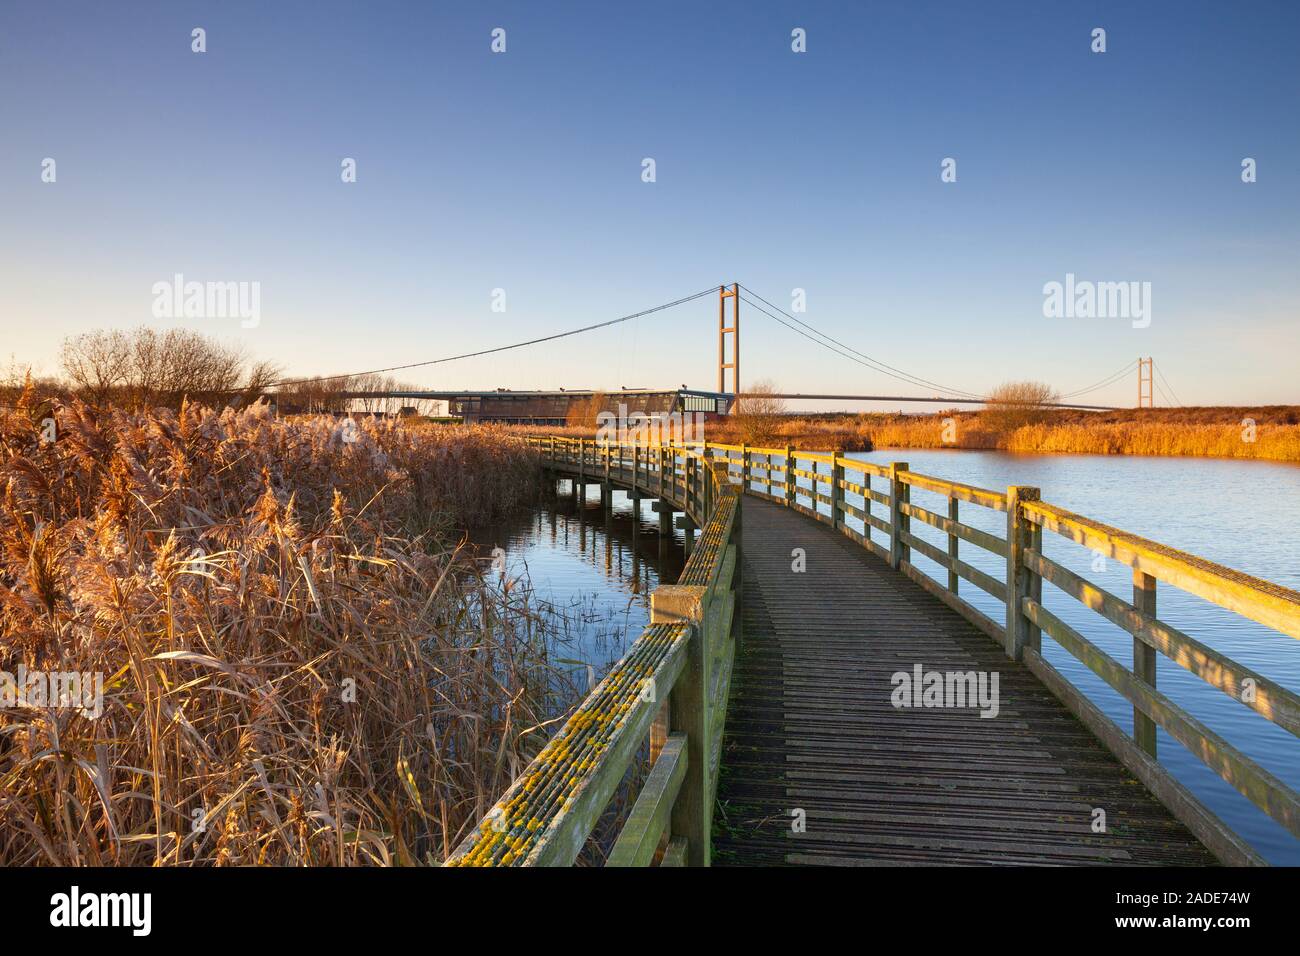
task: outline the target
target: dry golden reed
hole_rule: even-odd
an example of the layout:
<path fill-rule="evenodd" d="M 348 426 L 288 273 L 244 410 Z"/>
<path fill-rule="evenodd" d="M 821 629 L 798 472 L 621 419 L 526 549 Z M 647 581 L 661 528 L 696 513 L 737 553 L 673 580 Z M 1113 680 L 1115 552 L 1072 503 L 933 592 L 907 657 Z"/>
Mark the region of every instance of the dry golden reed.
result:
<path fill-rule="evenodd" d="M 538 461 L 523 443 L 489 429 L 402 426 L 379 421 L 348 425 L 328 417 L 278 422 L 260 407 L 240 412 L 194 408 L 133 415 L 74 403 L 55 412 L 57 439 L 43 442 L 44 416 L 27 395 L 0 416 L 0 670 L 73 670 L 104 674 L 103 713 L 97 720 L 71 708 L 29 706 L 0 709 L 0 865 L 340 865 L 438 862 L 446 856 L 538 747 L 553 677 L 528 599 L 480 573 L 455 542 L 453 530 L 495 516 L 534 493 Z"/>
<path fill-rule="evenodd" d="M 942 418 L 932 417 L 888 421 L 864 428 L 876 448 L 936 448 L 997 449 L 1025 453 L 1067 453 L 1234 458 L 1300 462 L 1300 425 L 1261 423 L 1250 426 L 1229 423 L 1142 421 L 1118 422 L 1041 422 L 1006 431 L 991 428 L 978 416 L 963 416 L 947 426 Z"/>

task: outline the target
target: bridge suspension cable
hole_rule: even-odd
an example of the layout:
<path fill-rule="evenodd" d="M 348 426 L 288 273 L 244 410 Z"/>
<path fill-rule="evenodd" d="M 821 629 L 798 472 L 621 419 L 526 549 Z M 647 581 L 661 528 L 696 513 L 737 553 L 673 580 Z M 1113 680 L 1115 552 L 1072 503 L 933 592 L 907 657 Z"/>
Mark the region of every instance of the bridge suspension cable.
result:
<path fill-rule="evenodd" d="M 1181 402 L 1169 381 L 1163 374 L 1162 370 L 1157 365 L 1156 372 L 1159 380 L 1164 383 L 1164 388 L 1160 389 L 1163 395 L 1166 387 L 1168 390 L 1167 401 L 1171 395 L 1173 400 L 1169 403 L 1182 407 L 1184 403 Z"/>
<path fill-rule="evenodd" d="M 334 375 L 286 379 L 269 383 L 268 387 L 338 380 L 366 375 L 400 371 L 503 352 L 559 339 L 623 323 L 684 304 L 707 295 L 716 294 L 716 285 L 699 292 L 634 313 L 579 328 L 493 348 L 396 366 Z"/>
<path fill-rule="evenodd" d="M 742 283 L 739 287 L 749 294 L 741 297 L 747 303 L 784 326 L 833 352 L 888 376 L 915 386 L 931 388 L 956 395 L 977 398 L 983 397 L 972 392 L 936 383 L 911 374 L 874 358 L 822 332 L 765 299 Z M 762 306 L 767 306 L 808 331 L 801 331 Z"/>
<path fill-rule="evenodd" d="M 1094 391 L 1112 384 L 1125 376 L 1137 364 L 1137 359 L 1133 359 L 1122 368 L 1090 386 L 1069 392 L 1062 395 L 1062 399 L 1074 397 Z"/>

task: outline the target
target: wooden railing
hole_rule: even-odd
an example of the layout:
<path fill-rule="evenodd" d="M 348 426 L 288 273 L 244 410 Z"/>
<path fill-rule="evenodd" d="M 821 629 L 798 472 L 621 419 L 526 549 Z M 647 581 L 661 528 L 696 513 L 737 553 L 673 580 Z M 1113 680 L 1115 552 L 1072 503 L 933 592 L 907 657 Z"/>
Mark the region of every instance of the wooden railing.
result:
<path fill-rule="evenodd" d="M 1022 661 L 1224 863 L 1259 864 L 1263 859 L 1155 761 L 1157 725 L 1294 836 L 1300 836 L 1300 799 L 1294 790 L 1156 689 L 1157 652 L 1294 735 L 1300 735 L 1300 696 L 1157 618 L 1157 581 L 1187 592 L 1292 637 L 1300 637 L 1300 593 L 1127 533 L 1041 501 L 1038 488 L 1011 486 L 1003 493 L 914 473 L 904 461 L 882 466 L 835 454 L 809 454 L 791 449 L 712 444 L 700 448 L 709 461 L 723 463 L 749 494 L 785 503 L 853 538 L 957 611 L 1004 647 L 1009 657 Z M 1129 603 L 1043 555 L 1042 532 L 1051 531 L 1133 568 L 1133 599 Z M 1126 668 L 1042 605 L 1044 579 L 1132 636 L 1134 664 Z M 1042 631 L 1133 704 L 1135 733 L 1130 737 L 1041 655 Z M 1006 514 L 1006 537 L 998 537 L 960 520 L 964 504 Z M 1004 604 L 1005 619 L 996 622 L 958 594 L 963 579 Z M 1004 559 L 1005 575 L 996 578 L 960 558 L 962 542 Z M 913 487 L 947 498 L 946 514 L 920 507 L 910 500 Z M 947 535 L 946 550 L 911 533 L 913 518 Z M 946 586 L 918 569 L 911 560 L 915 551 L 947 570 Z M 870 539 L 869 528 L 888 538 L 887 549 Z M 846 516 L 863 522 L 861 533 L 847 523 Z M 861 506 L 845 501 L 846 494 L 861 498 Z"/>
<path fill-rule="evenodd" d="M 997 492 L 912 472 L 904 461 L 881 466 L 840 455 L 707 442 L 687 447 L 548 438 L 534 440 L 547 464 L 583 482 L 625 487 L 667 503 L 703 529 L 679 582 L 653 592 L 651 625 L 451 858 L 451 864 L 571 864 L 649 732 L 652 767 L 609 858 L 610 864 L 708 865 L 712 808 L 739 614 L 740 491 L 798 510 L 856 541 L 970 621 L 1028 667 L 1222 862 L 1259 865 L 1263 859 L 1157 762 L 1155 729 L 1158 725 L 1294 836 L 1300 836 L 1300 798 L 1287 785 L 1156 689 L 1156 652 L 1295 735 L 1300 735 L 1300 696 L 1157 618 L 1157 582 L 1185 591 L 1292 637 L 1300 637 L 1300 594 L 1044 503 L 1037 488 L 1016 486 Z M 1132 602 L 1099 588 L 1043 554 L 1042 532 L 1052 531 L 1134 569 Z M 1134 664 L 1129 670 L 1043 606 L 1044 579 L 1133 636 Z M 1131 738 L 1042 656 L 1043 631 L 1128 700 L 1135 711 Z M 961 519 L 969 505 L 1005 515 L 1004 538 Z M 963 580 L 1004 604 L 1002 621 L 988 616 L 961 595 Z M 1005 573 L 995 577 L 962 559 L 963 543 L 996 556 Z M 945 514 L 912 503 L 913 487 L 946 498 Z M 911 532 L 914 519 L 947 535 L 944 549 Z M 912 562 L 918 553 L 947 570 L 946 584 L 932 578 Z M 874 529 L 888 545 L 871 540 Z"/>
<path fill-rule="evenodd" d="M 634 760 L 649 739 L 649 771 L 607 859 L 608 865 L 709 865 L 713 807 L 738 626 L 737 601 L 741 531 L 740 489 L 701 450 L 663 445 L 611 445 L 582 440 L 534 439 L 546 465 L 583 482 L 622 486 L 669 503 L 699 526 L 701 534 L 676 584 L 658 586 L 651 596 L 651 623 L 448 860 L 448 865 L 570 865 L 575 861 Z"/>

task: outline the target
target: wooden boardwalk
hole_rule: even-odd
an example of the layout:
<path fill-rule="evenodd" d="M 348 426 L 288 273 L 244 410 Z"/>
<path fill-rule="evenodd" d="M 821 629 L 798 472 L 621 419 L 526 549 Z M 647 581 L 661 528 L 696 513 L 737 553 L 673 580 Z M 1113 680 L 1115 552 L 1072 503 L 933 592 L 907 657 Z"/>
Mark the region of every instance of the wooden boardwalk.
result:
<path fill-rule="evenodd" d="M 805 516 L 751 496 L 743 504 L 743 629 L 731 687 L 713 831 L 714 865 L 799 864 L 859 865 L 970 864 L 1215 864 L 1215 859 L 1029 671 L 963 618 L 857 544 Z M 894 709 L 890 676 L 919 664 L 926 670 L 1000 673 L 1000 714 L 982 719 L 976 709 Z M 806 550 L 806 573 L 791 571 L 793 548 Z M 1105 810 L 1107 833 L 1093 833 L 1094 808 Z M 794 833 L 792 810 L 806 813 L 806 831 Z"/>

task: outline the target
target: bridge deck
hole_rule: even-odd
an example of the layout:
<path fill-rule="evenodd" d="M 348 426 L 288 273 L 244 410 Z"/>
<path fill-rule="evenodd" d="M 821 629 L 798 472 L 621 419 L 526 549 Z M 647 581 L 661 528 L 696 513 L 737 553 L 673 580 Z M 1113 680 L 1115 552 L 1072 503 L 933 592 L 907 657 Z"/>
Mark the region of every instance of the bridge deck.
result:
<path fill-rule="evenodd" d="M 744 503 L 743 557 L 744 583 L 743 632 L 732 685 L 714 829 L 714 864 L 1214 864 L 1214 857 L 1021 665 L 1010 660 L 988 637 L 855 543 L 792 511 L 749 496 Z M 983 720 L 974 709 L 894 709 L 890 676 L 917 664 L 929 671 L 995 671 L 1000 673 L 1000 713 Z M 807 572 L 791 572 L 791 549 L 806 549 Z M 1108 833 L 1092 833 L 1093 808 L 1105 809 Z M 806 811 L 806 833 L 793 833 L 791 810 Z"/>

